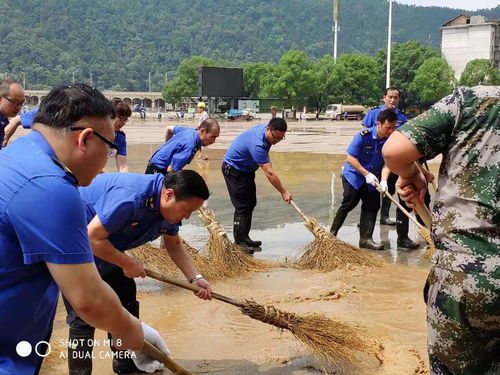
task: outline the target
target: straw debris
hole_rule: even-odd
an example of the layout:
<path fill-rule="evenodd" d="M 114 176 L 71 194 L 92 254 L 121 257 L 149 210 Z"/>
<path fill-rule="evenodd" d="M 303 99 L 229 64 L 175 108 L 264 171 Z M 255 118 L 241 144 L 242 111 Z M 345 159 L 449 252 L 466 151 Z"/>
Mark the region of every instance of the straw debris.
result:
<path fill-rule="evenodd" d="M 308 218 L 304 225 L 315 237 L 314 241 L 307 245 L 304 253 L 296 263 L 299 269 L 311 269 L 325 272 L 329 272 L 336 269 L 342 269 L 351 268 L 357 266 L 380 266 L 385 263 L 382 259 L 374 256 L 365 250 L 353 246 L 345 242 L 340 240 L 327 231 L 313 218 Z"/>

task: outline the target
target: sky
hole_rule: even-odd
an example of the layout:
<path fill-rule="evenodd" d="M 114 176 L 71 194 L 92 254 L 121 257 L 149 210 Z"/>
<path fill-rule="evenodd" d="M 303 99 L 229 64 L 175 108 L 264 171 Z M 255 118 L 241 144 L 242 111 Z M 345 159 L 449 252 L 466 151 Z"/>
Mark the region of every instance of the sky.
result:
<path fill-rule="evenodd" d="M 437 6 L 470 10 L 473 10 L 489 8 L 493 8 L 500 5 L 500 0 L 478 0 L 474 1 L 470 0 L 393 0 L 396 2 L 401 4 L 405 4 L 423 6 Z"/>

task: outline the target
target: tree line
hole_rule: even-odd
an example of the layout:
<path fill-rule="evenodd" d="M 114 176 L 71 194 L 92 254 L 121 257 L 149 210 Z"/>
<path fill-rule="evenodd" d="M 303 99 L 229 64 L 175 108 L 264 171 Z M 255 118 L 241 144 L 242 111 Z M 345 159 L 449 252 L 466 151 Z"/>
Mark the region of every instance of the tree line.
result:
<path fill-rule="evenodd" d="M 249 98 L 276 98 L 280 106 L 299 108 L 305 107 L 322 112 L 329 103 L 360 104 L 367 106 L 374 106 L 378 104 L 385 88 L 386 66 L 386 49 L 380 49 L 374 57 L 361 54 L 344 54 L 335 61 L 329 53 L 317 60 L 309 58 L 303 51 L 293 50 L 284 53 L 277 63 L 258 62 L 239 64 L 243 68 L 244 94 Z M 451 92 L 456 85 L 500 85 L 500 70 L 491 66 L 488 60 L 479 59 L 469 62 L 457 83 L 452 69 L 438 50 L 424 45 L 416 40 L 403 43 L 395 44 L 391 56 L 391 85 L 400 88 L 403 93 L 401 104 L 402 108 L 411 107 L 426 108 Z M 198 75 L 200 66 L 239 67 L 237 65 L 204 57 L 197 56 L 181 61 L 175 79 L 166 85 L 162 93 L 168 103 L 179 103 L 183 97 L 193 97 L 198 95 Z"/>

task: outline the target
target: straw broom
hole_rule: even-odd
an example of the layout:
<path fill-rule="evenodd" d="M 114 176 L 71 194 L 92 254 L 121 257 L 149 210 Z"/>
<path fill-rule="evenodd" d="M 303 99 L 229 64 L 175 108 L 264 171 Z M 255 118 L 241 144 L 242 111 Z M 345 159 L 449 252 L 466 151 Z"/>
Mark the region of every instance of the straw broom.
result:
<path fill-rule="evenodd" d="M 267 270 L 272 265 L 268 262 L 253 258 L 244 252 L 241 247 L 235 244 L 228 238 L 227 234 L 221 224 L 217 221 L 213 212 L 201 207 L 199 216 L 209 232 L 210 236 L 206 246 L 209 261 L 211 267 L 217 270 L 219 275 L 223 278 L 237 277 L 243 275 L 253 272 L 258 272 Z"/>
<path fill-rule="evenodd" d="M 417 226 L 417 231 L 420 236 L 424 239 L 429 246 L 429 248 L 424 255 L 425 258 L 431 258 L 436 249 L 434 244 L 431 238 L 430 232 L 431 220 L 431 214 L 426 206 L 419 202 L 417 202 L 415 206 L 415 210 L 425 224 L 425 226 L 423 225 L 400 204 L 388 191 L 385 191 L 381 194 L 389 199 Z M 383 187 L 377 182 L 375 182 L 378 191 L 381 192 Z"/>
<path fill-rule="evenodd" d="M 381 258 L 377 258 L 365 250 L 353 246 L 345 242 L 340 240 L 327 231 L 313 218 L 307 217 L 292 199 L 291 203 L 305 222 L 305 226 L 315 237 L 314 241 L 307 245 L 304 253 L 296 263 L 299 269 L 311 269 L 325 272 L 329 272 L 338 268 L 347 268 L 360 265 L 367 266 L 381 266 L 384 262 Z"/>
<path fill-rule="evenodd" d="M 260 321 L 291 332 L 293 336 L 310 349 L 314 357 L 323 365 L 331 363 L 336 364 L 341 360 L 349 360 L 355 352 L 362 352 L 374 355 L 382 363 L 380 355 L 383 348 L 379 341 L 364 329 L 341 322 L 331 320 L 321 315 L 315 314 L 301 316 L 280 310 L 271 305 L 261 305 L 252 300 L 239 301 L 217 293 L 212 292 L 212 297 L 216 299 L 238 307 L 243 314 Z M 151 270 L 146 270 L 146 276 L 196 292 L 202 289 L 197 286 L 187 283 Z"/>

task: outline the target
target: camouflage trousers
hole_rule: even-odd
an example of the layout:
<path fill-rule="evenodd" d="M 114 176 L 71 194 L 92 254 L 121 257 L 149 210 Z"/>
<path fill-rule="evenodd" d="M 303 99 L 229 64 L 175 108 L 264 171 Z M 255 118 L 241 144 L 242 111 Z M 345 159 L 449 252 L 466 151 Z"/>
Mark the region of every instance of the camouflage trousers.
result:
<path fill-rule="evenodd" d="M 428 350 L 431 375 L 500 375 L 500 279 L 484 273 L 467 273 L 454 271 L 435 266 L 430 271 L 424 291 L 426 297 L 427 309 Z"/>

